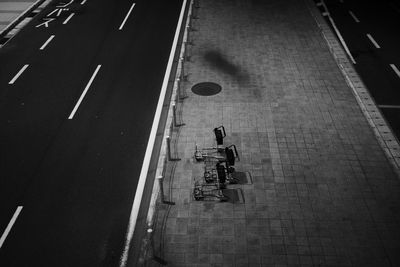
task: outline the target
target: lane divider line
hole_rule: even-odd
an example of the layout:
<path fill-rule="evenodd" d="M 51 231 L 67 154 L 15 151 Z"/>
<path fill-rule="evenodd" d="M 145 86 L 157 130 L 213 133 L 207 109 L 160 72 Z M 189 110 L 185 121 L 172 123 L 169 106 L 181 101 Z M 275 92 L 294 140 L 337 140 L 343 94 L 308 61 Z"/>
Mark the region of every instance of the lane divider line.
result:
<path fill-rule="evenodd" d="M 19 215 L 23 208 L 23 206 L 18 206 L 14 214 L 6 228 L 0 239 L 0 248 L 2 247 L 7 237 L 11 230 Z"/>
<path fill-rule="evenodd" d="M 71 13 L 63 23 L 63 25 L 67 24 L 72 17 L 73 17 L 75 13 Z"/>
<path fill-rule="evenodd" d="M 393 64 L 390 64 L 390 66 L 397 75 L 400 79 L 400 72 L 398 68 Z"/>
<path fill-rule="evenodd" d="M 356 23 L 360 23 L 360 21 L 355 15 L 352 11 L 349 11 L 349 13 L 353 19 L 354 19 Z"/>
<path fill-rule="evenodd" d="M 29 64 L 25 64 L 27 65 L 24 65 L 21 69 L 12 79 L 9 83 L 11 85 L 15 83 L 15 82 L 22 74 L 29 66 Z"/>
<path fill-rule="evenodd" d="M 68 119 L 72 120 L 81 103 L 86 94 L 95 78 L 97 74 L 101 67 L 101 65 L 98 65 L 96 68 L 96 69 L 92 75 L 89 81 L 81 95 L 79 99 L 71 113 Z"/>
<path fill-rule="evenodd" d="M 83 0 L 81 3 L 81 5 L 84 5 L 85 4 L 87 0 Z"/>
<path fill-rule="evenodd" d="M 157 106 L 145 154 L 139 178 L 131 211 L 122 255 L 120 261 L 120 266 L 125 267 L 127 263 L 129 251 L 134 232 L 141 203 L 144 189 L 150 164 L 151 157 L 154 146 L 157 133 L 157 129 L 160 121 L 163 106 L 171 73 L 173 61 L 175 55 L 184 15 L 187 0 L 183 0 L 182 6 L 173 41 L 165 73 Z"/>
<path fill-rule="evenodd" d="M 124 26 L 130 14 L 135 6 L 135 3 L 133 3 L 128 12 L 119 28 L 119 30 L 123 30 L 122 29 Z"/>
<path fill-rule="evenodd" d="M 379 108 L 388 109 L 400 109 L 400 105 L 378 105 Z"/>
<path fill-rule="evenodd" d="M 40 50 L 44 50 L 46 46 L 50 43 L 55 36 L 56 35 L 51 35 L 48 39 L 40 48 Z"/>
<path fill-rule="evenodd" d="M 368 39 L 372 42 L 376 49 L 377 47 L 377 49 L 381 48 L 379 45 L 370 34 L 367 34 Z"/>

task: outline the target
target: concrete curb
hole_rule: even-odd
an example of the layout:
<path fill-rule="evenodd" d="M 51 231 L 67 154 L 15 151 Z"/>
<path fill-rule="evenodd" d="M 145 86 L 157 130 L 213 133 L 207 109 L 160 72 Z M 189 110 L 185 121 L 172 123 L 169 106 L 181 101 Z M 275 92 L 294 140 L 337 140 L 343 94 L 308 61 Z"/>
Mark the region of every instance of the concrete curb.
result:
<path fill-rule="evenodd" d="M 375 134 L 378 141 L 392 165 L 399 178 L 400 178 L 400 146 L 399 141 L 393 133 L 390 127 L 380 111 L 371 95 L 350 61 L 345 52 L 338 39 L 322 16 L 312 0 L 305 0 L 307 6 L 316 23 L 320 30 L 322 35 L 326 42 L 338 66 L 345 78 L 347 83 L 351 89 L 363 113 Z"/>
<path fill-rule="evenodd" d="M 34 10 L 38 7 L 44 2 L 47 0 L 37 0 L 36 2 L 32 4 L 29 8 L 22 13 L 13 21 L 5 28 L 0 32 L 0 38 L 2 38 L 6 36 L 9 32 L 23 20 L 28 14 L 29 13 Z"/>

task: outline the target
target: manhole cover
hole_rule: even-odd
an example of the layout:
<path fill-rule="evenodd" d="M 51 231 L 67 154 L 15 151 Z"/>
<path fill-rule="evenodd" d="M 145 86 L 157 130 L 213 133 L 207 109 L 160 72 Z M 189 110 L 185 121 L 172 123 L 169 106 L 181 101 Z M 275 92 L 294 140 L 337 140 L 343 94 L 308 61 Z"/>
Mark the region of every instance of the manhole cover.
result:
<path fill-rule="evenodd" d="M 196 84 L 192 87 L 192 92 L 198 95 L 205 96 L 210 96 L 218 94 L 222 89 L 221 86 L 215 83 L 209 82 L 204 82 Z"/>

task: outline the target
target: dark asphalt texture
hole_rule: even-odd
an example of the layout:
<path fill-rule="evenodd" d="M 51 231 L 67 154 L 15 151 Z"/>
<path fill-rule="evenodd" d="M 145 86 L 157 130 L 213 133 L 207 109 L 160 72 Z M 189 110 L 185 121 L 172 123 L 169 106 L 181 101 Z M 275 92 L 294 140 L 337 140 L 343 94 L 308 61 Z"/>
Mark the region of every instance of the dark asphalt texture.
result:
<path fill-rule="evenodd" d="M 369 1 L 346 0 L 341 3 L 337 0 L 328 0 L 326 3 L 333 19 L 344 39 L 352 55 L 357 63 L 355 67 L 378 106 L 383 105 L 387 105 L 400 106 L 400 79 L 391 68 L 389 64 L 394 64 L 400 69 L 400 37 L 398 33 L 400 26 L 400 14 L 398 9 L 394 8 L 393 1 L 386 0 L 378 3 Z M 400 140 L 400 109 L 386 108 L 381 108 L 381 111 L 399 140 Z M 378 50 L 368 38 L 367 34 L 371 35 L 381 48 Z M 357 24 L 348 11 L 352 11 L 361 22 Z"/>
<path fill-rule="evenodd" d="M 118 30 L 133 1 L 101 1 L 87 1 L 83 7 L 75 6 L 77 14 L 65 25 L 61 25 L 69 13 L 50 23 L 48 28 L 35 28 L 41 18 L 54 9 L 54 3 L 47 8 L 0 50 L 0 157 L 1 161 L 0 196 L 0 230 L 2 234 L 18 205 L 24 207 L 0 252 L 0 266 L 55 266 L 117 266 L 120 258 L 133 199 L 173 39 L 182 1 L 164 1 L 160 0 L 138 1 L 122 31 Z M 101 68 L 73 119 L 67 119 L 98 64 Z M 25 64 L 31 64 L 13 85 L 7 84 Z M 53 33 L 55 37 L 43 52 L 38 49 Z"/>

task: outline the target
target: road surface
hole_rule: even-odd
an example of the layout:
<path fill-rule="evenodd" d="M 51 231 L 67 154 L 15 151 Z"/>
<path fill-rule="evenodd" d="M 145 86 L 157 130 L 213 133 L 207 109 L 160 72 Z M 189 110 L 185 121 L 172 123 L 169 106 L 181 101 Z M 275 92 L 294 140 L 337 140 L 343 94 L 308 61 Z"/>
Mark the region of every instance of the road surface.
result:
<path fill-rule="evenodd" d="M 117 266 L 122 253 L 131 207 L 172 43 L 182 3 L 181 0 L 165 1 L 161 0 L 139 1 L 123 0 L 115 1 L 95 0 L 84 0 L 62 7 L 69 2 L 51 4 L 0 50 L 0 169 L 0 233 L 8 232 L 0 250 L 0 266 Z"/>

